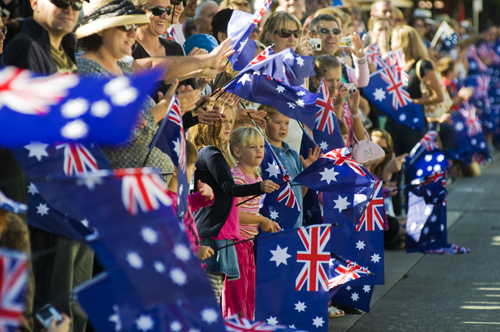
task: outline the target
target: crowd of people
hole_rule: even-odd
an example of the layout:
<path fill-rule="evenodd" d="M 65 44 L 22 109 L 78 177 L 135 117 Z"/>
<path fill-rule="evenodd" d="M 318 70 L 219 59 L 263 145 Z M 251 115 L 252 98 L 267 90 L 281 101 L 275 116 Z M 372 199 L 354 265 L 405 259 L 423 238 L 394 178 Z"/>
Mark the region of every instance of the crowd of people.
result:
<path fill-rule="evenodd" d="M 235 11 L 253 12 L 260 3 L 251 4 L 246 0 L 205 1 L 137 0 L 31 0 L 31 12 L 24 3 L 16 11 L 4 1 L 10 13 L 19 12 L 22 17 L 4 17 L 0 20 L 0 48 L 2 64 L 27 69 L 40 74 L 66 73 L 111 78 L 134 75 L 149 70 L 158 70 L 162 75 L 153 94 L 147 98 L 128 142 L 119 146 L 101 146 L 113 169 L 151 167 L 160 168 L 175 209 L 177 205 L 177 169 L 168 155 L 156 147 L 149 153 L 149 146 L 174 96 L 179 99 L 186 138 L 187 175 L 192 184 L 185 221 L 186 231 L 194 252 L 202 263 L 225 318 L 237 313 L 253 321 L 255 310 L 255 281 L 256 271 L 253 239 L 260 231 L 273 233 L 281 230 L 281 224 L 260 214 L 261 194 L 274 192 L 281 186 L 270 180 L 262 180 L 261 164 L 265 153 L 264 135 L 282 164 L 293 178 L 319 158 L 321 150 L 318 146 L 306 156 L 300 156 L 303 131 L 301 123 L 288 117 L 272 106 L 247 101 L 220 89 L 238 75 L 226 59 L 233 53 L 228 36 L 228 24 Z M 428 130 L 438 128 L 441 147 L 445 153 L 456 148 L 455 131 L 451 118 L 475 93 L 473 88 L 460 86 L 469 73 L 468 55 L 472 50 L 486 66 L 494 65 L 490 55 L 500 35 L 497 27 L 491 23 L 480 35 L 473 35 L 468 21 L 458 22 L 448 17 L 446 21 L 460 40 L 450 47 L 441 38 L 431 44 L 439 25 L 426 16 L 405 16 L 388 0 L 377 0 L 372 4 L 369 21 L 363 22 L 360 4 L 354 0 L 345 0 L 343 6 L 333 7 L 330 0 L 279 0 L 279 7 L 267 12 L 250 36 L 258 44 L 256 56 L 272 44 L 275 54 L 290 48 L 299 55 L 314 57 L 314 75 L 304 80 L 302 87 L 316 94 L 324 79 L 345 145 L 350 149 L 360 141 L 370 139 L 383 149 L 385 155 L 366 167 L 377 178 L 383 181 L 386 206 L 384 243 L 387 250 L 404 250 L 406 193 L 395 190 L 404 184 L 400 173 L 406 157 Z M 29 243 L 4 245 L 35 254 L 56 246 L 66 246 L 66 250 L 58 250 L 32 262 L 32 274 L 26 297 L 26 318 L 21 330 L 39 330 L 43 327 L 33 319 L 33 313 L 54 299 L 96 275 L 102 269 L 87 245 L 29 226 Z M 413 103 L 429 108 L 451 99 L 453 105 L 438 117 L 427 117 L 424 131 L 415 131 L 389 118 L 366 98 L 363 91 L 378 68 L 369 55 L 375 47 L 383 60 L 392 51 L 401 50 L 404 55 L 404 69 L 408 75 L 406 89 Z M 26 203 L 28 183 L 23 171 L 8 149 L 0 149 L 0 179 L 20 179 L 14 184 L 0 185 L 0 189 L 11 199 Z M 75 301 L 68 300 L 56 308 L 65 315 L 61 324 L 52 324 L 46 331 L 85 331 L 90 328 L 86 315 Z M 449 156 L 452 165 L 450 180 L 464 174 L 478 174 L 474 163 L 465 165 Z M 329 306 L 329 317 L 339 317 L 357 310 L 337 303 Z M 0 218 L 1 244 L 8 229 L 22 228 L 19 223 Z M 292 188 L 300 206 L 308 188 L 295 184 Z M 494 132 L 485 130 L 485 138 L 491 149 L 495 143 Z M 293 227 L 304 226 L 303 209 Z M 355 84 L 356 92 L 348 94 L 348 84 Z M 342 43 L 342 37 L 349 37 L 352 44 L 348 46 Z M 16 233 L 23 239 L 28 236 L 25 229 Z M 313 41 L 320 39 L 321 48 L 313 48 Z M 240 240 L 249 240 L 236 245 L 229 245 Z"/>

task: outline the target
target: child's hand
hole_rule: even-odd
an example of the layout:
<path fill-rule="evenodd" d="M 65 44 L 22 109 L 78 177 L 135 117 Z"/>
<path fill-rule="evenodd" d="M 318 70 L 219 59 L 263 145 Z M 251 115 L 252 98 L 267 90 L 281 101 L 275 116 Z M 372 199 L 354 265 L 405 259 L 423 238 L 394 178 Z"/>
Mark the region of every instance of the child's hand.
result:
<path fill-rule="evenodd" d="M 395 173 L 400 171 L 402 167 L 402 166 L 406 161 L 406 157 L 408 156 L 408 152 L 404 154 L 394 158 L 389 162 L 385 168 L 388 172 Z"/>
<path fill-rule="evenodd" d="M 342 108 L 344 104 L 344 101 L 348 94 L 347 92 L 347 88 L 342 84 L 339 89 L 334 101 L 334 107 L 337 108 L 339 107 Z"/>
<path fill-rule="evenodd" d="M 304 168 L 304 169 L 308 167 L 319 158 L 321 154 L 321 150 L 317 144 L 315 148 L 314 147 L 314 151 L 311 149 L 309 149 L 308 155 L 307 159 L 305 159 L 301 156 L 299 156 Z"/>
<path fill-rule="evenodd" d="M 260 187 L 261 191 L 267 193 L 271 193 L 280 188 L 280 186 L 272 181 L 270 180 L 267 180 L 260 182 Z"/>
<path fill-rule="evenodd" d="M 360 101 L 359 90 L 356 90 L 356 93 L 349 95 L 349 97 L 347 101 L 348 103 L 349 108 L 351 112 L 351 114 L 358 114 L 359 112 L 359 107 Z"/>
<path fill-rule="evenodd" d="M 465 101 L 469 100 L 474 94 L 475 92 L 475 90 L 471 88 L 467 87 L 462 87 L 458 92 L 458 96 L 462 98 Z"/>
<path fill-rule="evenodd" d="M 205 201 L 211 201 L 213 198 L 213 193 L 212 188 L 208 185 L 198 180 L 197 187 L 198 192 L 207 200 Z"/>
<path fill-rule="evenodd" d="M 200 245 L 198 248 L 197 253 L 199 260 L 203 261 L 204 260 L 210 257 L 214 254 L 214 250 L 211 247 L 205 246 Z"/>
<path fill-rule="evenodd" d="M 262 220 L 259 224 L 259 227 L 264 231 L 266 232 L 273 233 L 281 230 L 279 224 L 267 218 L 263 217 L 262 216 Z"/>

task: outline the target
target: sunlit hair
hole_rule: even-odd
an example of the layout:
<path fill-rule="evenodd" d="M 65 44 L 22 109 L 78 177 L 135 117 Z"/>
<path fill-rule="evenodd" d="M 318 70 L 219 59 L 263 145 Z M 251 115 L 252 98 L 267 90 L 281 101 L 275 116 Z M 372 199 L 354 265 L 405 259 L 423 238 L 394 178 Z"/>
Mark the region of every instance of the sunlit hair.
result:
<path fill-rule="evenodd" d="M 378 22 L 386 22 L 389 26 L 389 30 L 391 25 L 389 19 L 385 17 L 370 17 L 370 18 L 368 21 L 368 29 L 369 31 L 373 31 L 375 23 Z"/>
<path fill-rule="evenodd" d="M 392 31 L 392 37 L 397 36 L 400 40 L 400 44 L 403 52 L 405 56 L 405 60 L 408 62 L 410 60 L 418 60 L 425 57 L 430 57 L 427 49 L 423 43 L 422 39 L 418 33 L 413 27 L 406 25 L 396 26 Z"/>
<path fill-rule="evenodd" d="M 258 108 L 258 110 L 264 110 L 266 113 L 265 119 L 267 124 L 270 121 L 274 115 L 284 115 L 281 113 L 275 108 L 271 106 L 265 105 L 260 105 Z M 265 133 L 267 138 L 268 137 L 267 127 Z"/>
<path fill-rule="evenodd" d="M 193 143 L 187 140 L 186 141 L 186 162 L 188 166 L 195 163 L 196 162 L 198 157 L 198 153 L 196 148 Z"/>
<path fill-rule="evenodd" d="M 232 131 L 229 140 L 229 146 L 231 155 L 237 160 L 239 160 L 234 153 L 234 149 L 242 150 L 244 148 L 251 145 L 264 145 L 264 140 L 262 135 L 260 131 L 254 127 L 247 126 L 241 127 Z M 255 167 L 254 171 L 255 175 L 260 175 L 260 167 Z"/>
<path fill-rule="evenodd" d="M 375 166 L 372 173 L 376 175 L 377 177 L 381 178 L 384 169 L 391 160 L 393 158 L 394 150 L 393 142 L 392 137 L 386 130 L 382 129 L 375 129 L 370 132 L 370 137 L 377 137 L 386 141 L 387 147 L 383 149 L 386 151 L 383 161 L 379 164 Z"/>
<path fill-rule="evenodd" d="M 196 148 L 198 150 L 204 147 L 212 145 L 220 149 L 231 168 L 235 166 L 233 161 L 230 156 L 229 149 L 229 141 L 222 141 L 220 135 L 223 123 L 217 122 L 215 126 L 210 125 L 200 124 L 190 128 L 188 132 L 188 140 L 192 142 Z M 231 122 L 234 126 L 235 112 L 232 106 L 223 101 L 219 100 L 215 102 L 215 106 L 219 106 L 221 113 L 225 113 L 232 112 L 232 118 Z"/>
<path fill-rule="evenodd" d="M 281 11 L 280 12 L 276 12 L 271 15 L 267 20 L 265 24 L 259 37 L 259 41 L 263 44 L 267 46 L 271 45 L 272 43 L 268 36 L 268 33 L 272 35 L 276 31 L 282 28 L 287 22 L 292 21 L 297 25 L 297 29 L 302 29 L 302 25 L 300 21 L 293 15 L 287 12 Z"/>
<path fill-rule="evenodd" d="M 371 13 L 375 13 L 377 9 L 378 4 L 381 3 L 391 3 L 391 1 L 389 0 L 378 0 L 374 2 L 371 5 Z"/>
<path fill-rule="evenodd" d="M 219 7 L 219 11 L 226 8 L 235 9 L 237 9 L 234 7 L 244 7 L 251 11 L 251 7 L 249 2 L 246 0 L 224 0 L 220 3 Z"/>
<path fill-rule="evenodd" d="M 456 62 L 452 57 L 448 56 L 440 59 L 437 66 L 440 73 L 444 78 L 449 73 L 455 69 Z"/>

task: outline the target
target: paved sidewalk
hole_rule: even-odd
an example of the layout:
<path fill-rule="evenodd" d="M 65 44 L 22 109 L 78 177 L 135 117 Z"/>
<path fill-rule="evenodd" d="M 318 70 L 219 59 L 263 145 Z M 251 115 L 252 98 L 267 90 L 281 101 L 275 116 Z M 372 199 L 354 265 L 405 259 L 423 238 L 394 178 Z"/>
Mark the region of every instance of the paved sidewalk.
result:
<path fill-rule="evenodd" d="M 347 331 L 351 332 L 370 331 L 451 331 L 500 331 L 500 265 L 498 261 L 500 241 L 500 164 L 491 164 L 483 168 L 483 173 L 480 177 L 462 179 L 452 186 L 448 198 L 448 242 L 471 248 L 471 253 L 464 255 L 426 255 L 415 253 L 407 255 L 405 251 L 397 252 L 385 252 L 386 285 L 375 287 L 369 314 L 347 316 L 329 320 L 329 332 Z M 499 160 L 500 156 L 496 154 L 494 159 Z"/>

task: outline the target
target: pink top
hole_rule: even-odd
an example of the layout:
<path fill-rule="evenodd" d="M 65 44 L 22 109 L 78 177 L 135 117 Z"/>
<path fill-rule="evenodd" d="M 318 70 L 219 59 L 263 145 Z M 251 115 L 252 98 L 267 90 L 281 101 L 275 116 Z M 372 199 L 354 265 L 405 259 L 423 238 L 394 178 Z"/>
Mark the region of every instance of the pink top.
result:
<path fill-rule="evenodd" d="M 212 205 L 214 201 L 214 196 L 211 201 L 207 201 L 201 194 L 200 191 L 192 194 L 188 195 L 188 210 L 185 216 L 184 224 L 185 224 L 187 236 L 192 246 L 193 251 L 196 256 L 199 245 L 199 237 L 194 218 L 193 217 L 193 212 L 197 211 L 202 207 L 206 207 Z M 167 190 L 167 194 L 172 200 L 172 206 L 175 212 L 177 210 L 178 194 L 172 191 Z"/>
<path fill-rule="evenodd" d="M 235 183 L 244 185 L 247 184 L 253 184 L 262 181 L 262 177 L 254 175 L 252 176 L 247 175 L 239 163 L 237 166 L 231 170 L 233 177 Z M 259 214 L 259 208 L 261 199 L 261 195 L 239 206 L 241 212 L 243 212 L 256 215 Z M 247 239 L 252 238 L 258 235 L 259 224 L 253 224 L 249 225 L 240 223 L 240 235 L 243 239 Z M 250 197 L 242 197 L 241 200 L 244 201 Z"/>
<path fill-rule="evenodd" d="M 242 240 L 239 229 L 239 214 L 237 205 L 238 203 L 238 198 L 234 196 L 230 214 L 227 220 L 223 226 L 217 237 L 213 238 L 215 240 L 233 240 L 238 241 Z"/>

